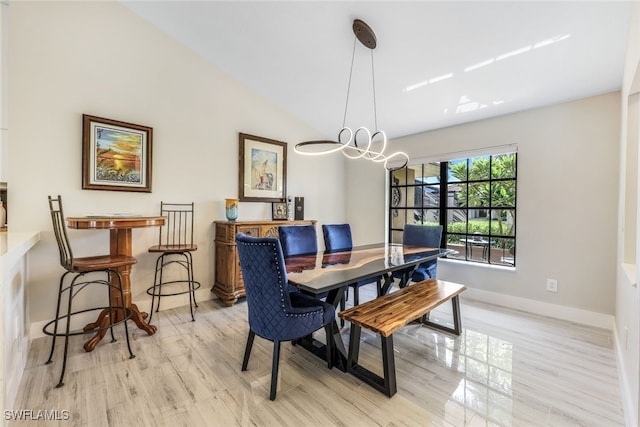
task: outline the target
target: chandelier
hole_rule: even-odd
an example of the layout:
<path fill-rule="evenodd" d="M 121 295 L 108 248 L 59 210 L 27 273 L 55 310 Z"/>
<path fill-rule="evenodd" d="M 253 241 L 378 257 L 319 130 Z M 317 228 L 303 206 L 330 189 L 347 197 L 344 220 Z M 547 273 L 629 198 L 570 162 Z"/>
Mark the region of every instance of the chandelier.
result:
<path fill-rule="evenodd" d="M 354 19 L 352 28 L 355 35 L 352 56 L 342 128 L 338 133 L 337 141 L 327 140 L 317 140 L 301 142 L 295 145 L 294 152 L 305 155 L 323 155 L 340 151 L 344 155 L 352 160 L 361 158 L 378 163 L 382 163 L 387 170 L 391 171 L 403 168 L 407 165 L 409 158 L 405 152 L 397 152 L 390 154 L 385 153 L 387 146 L 387 138 L 384 131 L 378 130 L 375 89 L 375 83 L 373 57 L 373 51 L 378 43 L 374 32 L 365 22 L 359 19 Z M 375 130 L 372 132 L 364 126 L 358 127 L 355 131 L 351 128 L 346 126 L 346 122 L 356 46 L 356 39 L 371 51 L 371 67 L 373 87 L 373 106 Z M 392 165 L 389 162 L 393 159 Z"/>

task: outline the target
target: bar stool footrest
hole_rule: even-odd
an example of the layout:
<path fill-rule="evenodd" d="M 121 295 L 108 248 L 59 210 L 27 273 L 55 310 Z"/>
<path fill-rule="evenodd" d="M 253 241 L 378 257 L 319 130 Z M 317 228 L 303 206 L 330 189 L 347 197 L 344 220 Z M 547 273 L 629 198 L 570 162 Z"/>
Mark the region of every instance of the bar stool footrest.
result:
<path fill-rule="evenodd" d="M 196 281 L 192 282 L 188 280 L 176 280 L 174 281 L 170 281 L 157 284 L 147 288 L 146 293 L 152 296 L 173 296 L 178 295 L 187 294 L 199 289 L 201 286 L 200 282 Z M 177 284 L 190 284 L 193 283 L 193 287 L 189 286 L 188 289 L 182 291 L 168 292 L 162 292 L 161 288 L 164 286 L 169 286 Z"/>
<path fill-rule="evenodd" d="M 94 333 L 119 325 L 132 317 L 132 311 L 130 308 L 122 307 L 111 307 L 111 310 L 114 311 L 122 311 L 124 308 L 125 316 L 117 321 L 104 326 L 97 326 L 94 328 L 86 330 L 76 330 L 70 331 L 67 335 L 66 331 L 56 333 L 50 330 L 50 327 L 55 324 L 56 320 L 59 322 L 70 321 L 73 316 L 84 313 L 96 311 L 108 311 L 110 307 L 106 306 L 107 307 L 96 307 L 73 312 L 68 316 L 61 316 L 48 322 L 43 328 L 42 331 L 45 335 L 52 336 L 73 336 Z"/>

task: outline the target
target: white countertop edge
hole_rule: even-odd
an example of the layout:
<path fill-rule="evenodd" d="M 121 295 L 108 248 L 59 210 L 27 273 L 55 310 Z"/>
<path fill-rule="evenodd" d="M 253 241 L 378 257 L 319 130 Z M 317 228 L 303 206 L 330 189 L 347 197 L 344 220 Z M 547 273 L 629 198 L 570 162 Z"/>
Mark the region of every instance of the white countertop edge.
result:
<path fill-rule="evenodd" d="M 10 231 L 6 232 L 0 233 L 0 256 L 4 262 L 9 258 L 18 258 L 24 256 L 40 239 L 40 232 L 13 232 Z"/>

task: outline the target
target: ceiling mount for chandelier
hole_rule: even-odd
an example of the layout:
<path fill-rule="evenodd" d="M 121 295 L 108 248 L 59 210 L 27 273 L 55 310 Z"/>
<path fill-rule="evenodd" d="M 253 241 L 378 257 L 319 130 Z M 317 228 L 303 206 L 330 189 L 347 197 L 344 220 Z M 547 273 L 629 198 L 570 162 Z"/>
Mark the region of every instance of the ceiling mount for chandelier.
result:
<path fill-rule="evenodd" d="M 318 140 L 301 142 L 295 145 L 294 149 L 297 153 L 307 155 L 323 155 L 340 151 L 347 157 L 353 159 L 363 158 L 378 163 L 382 163 L 386 169 L 390 171 L 406 167 L 409 157 L 405 152 L 397 152 L 390 154 L 385 153 L 387 146 L 387 138 L 384 131 L 378 130 L 375 89 L 375 81 L 373 61 L 373 51 L 377 45 L 377 40 L 374 32 L 365 22 L 359 19 L 354 19 L 352 28 L 355 36 L 343 121 L 342 128 L 338 133 L 337 141 L 325 140 Z M 346 126 L 346 119 L 348 108 L 356 45 L 356 39 L 363 45 L 371 51 L 371 64 L 373 88 L 373 99 L 374 125 L 376 130 L 372 132 L 364 126 L 358 127 L 355 131 L 351 128 Z M 392 159 L 395 166 L 389 164 Z M 375 143 L 375 150 L 371 148 Z"/>

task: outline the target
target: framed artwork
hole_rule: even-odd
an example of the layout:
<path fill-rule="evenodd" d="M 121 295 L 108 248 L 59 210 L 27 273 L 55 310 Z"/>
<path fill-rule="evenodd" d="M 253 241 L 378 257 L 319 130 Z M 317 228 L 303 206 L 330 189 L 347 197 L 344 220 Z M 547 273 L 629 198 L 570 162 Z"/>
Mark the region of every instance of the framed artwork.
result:
<path fill-rule="evenodd" d="M 287 143 L 247 134 L 239 133 L 240 152 L 239 177 L 239 201 L 274 202 L 280 202 L 284 199 L 286 192 L 287 152 Z"/>
<path fill-rule="evenodd" d="M 82 183 L 82 188 L 92 190 L 130 191 L 135 192 L 151 192 L 152 162 L 152 128 L 83 114 Z"/>
<path fill-rule="evenodd" d="M 286 220 L 288 219 L 287 210 L 287 203 L 285 202 L 273 202 L 272 205 L 272 219 L 275 220 Z"/>

